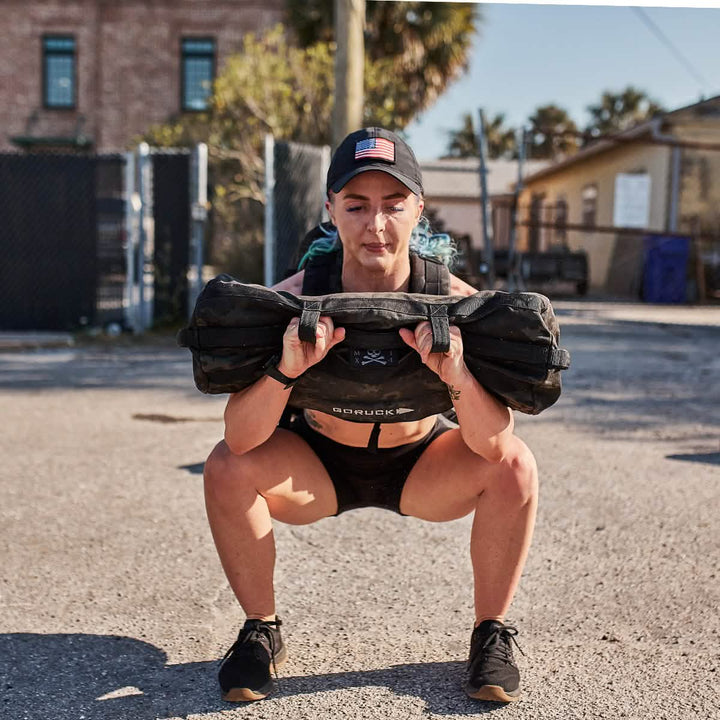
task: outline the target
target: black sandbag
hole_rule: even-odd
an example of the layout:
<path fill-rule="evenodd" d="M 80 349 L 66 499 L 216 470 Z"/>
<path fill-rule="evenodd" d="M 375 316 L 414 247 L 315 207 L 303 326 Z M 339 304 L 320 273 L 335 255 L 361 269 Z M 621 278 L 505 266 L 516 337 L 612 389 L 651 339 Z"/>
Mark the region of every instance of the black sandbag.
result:
<path fill-rule="evenodd" d="M 553 404 L 561 393 L 560 371 L 569 367 L 569 352 L 558 347 L 559 328 L 549 300 L 541 294 L 482 291 L 466 297 L 394 293 L 344 293 L 319 296 L 300 296 L 240 282 L 227 275 L 221 275 L 207 283 L 197 300 L 189 326 L 178 333 L 178 343 L 192 351 L 195 384 L 202 392 L 215 394 L 241 391 L 263 376 L 265 365 L 282 352 L 282 336 L 291 318 L 301 317 L 301 337 L 314 338 L 314 327 L 320 314 L 330 316 L 336 327 L 345 327 L 347 337 L 302 376 L 292 388 L 289 405 L 313 409 L 357 422 L 390 422 L 414 420 L 452 408 L 447 389 L 438 376 L 422 364 L 418 354 L 400 339 L 398 327 L 414 328 L 421 320 L 431 321 L 435 351 L 447 349 L 449 324 L 459 326 L 463 337 L 465 363 L 480 383 L 504 404 L 523 413 L 536 414 Z"/>

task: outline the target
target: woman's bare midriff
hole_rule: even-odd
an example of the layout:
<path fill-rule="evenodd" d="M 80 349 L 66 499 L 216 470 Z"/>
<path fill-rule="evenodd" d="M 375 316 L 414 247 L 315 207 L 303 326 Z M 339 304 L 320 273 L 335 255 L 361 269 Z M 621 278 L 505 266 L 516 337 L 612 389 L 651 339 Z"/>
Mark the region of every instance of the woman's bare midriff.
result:
<path fill-rule="evenodd" d="M 357 447 L 367 447 L 373 423 L 353 423 L 318 411 L 304 410 L 305 419 L 314 430 L 341 444 Z M 394 447 L 414 442 L 422 439 L 431 431 L 435 424 L 436 418 L 434 415 L 414 422 L 382 423 L 377 447 L 384 448 Z"/>

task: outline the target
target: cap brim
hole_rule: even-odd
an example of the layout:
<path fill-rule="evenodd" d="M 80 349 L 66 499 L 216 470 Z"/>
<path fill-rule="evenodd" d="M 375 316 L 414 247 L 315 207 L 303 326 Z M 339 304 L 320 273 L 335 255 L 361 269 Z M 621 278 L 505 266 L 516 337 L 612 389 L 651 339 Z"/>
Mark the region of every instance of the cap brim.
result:
<path fill-rule="evenodd" d="M 423 193 L 422 187 L 418 184 L 405 176 L 391 166 L 379 163 L 377 164 L 370 164 L 359 166 L 335 181 L 329 189 L 333 192 L 338 192 L 354 177 L 364 172 L 371 171 L 380 171 L 390 175 L 399 181 L 414 193 L 419 195 Z"/>

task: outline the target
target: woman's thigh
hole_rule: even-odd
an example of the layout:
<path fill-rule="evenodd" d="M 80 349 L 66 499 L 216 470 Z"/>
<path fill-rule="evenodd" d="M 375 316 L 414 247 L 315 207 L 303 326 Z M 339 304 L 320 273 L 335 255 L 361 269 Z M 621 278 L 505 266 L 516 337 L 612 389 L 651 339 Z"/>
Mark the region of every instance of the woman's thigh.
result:
<path fill-rule="evenodd" d="M 483 487 L 483 477 L 492 472 L 492 465 L 469 449 L 463 440 L 458 428 L 444 433 L 433 441 L 422 454 L 413 468 L 405 484 L 401 498 L 400 509 L 401 513 L 431 521 L 448 521 L 462 517 L 473 511 Z"/>
<path fill-rule="evenodd" d="M 321 460 L 302 438 L 292 432 L 278 428 L 266 442 L 244 455 L 233 455 L 222 440 L 215 449 L 208 462 L 219 462 L 217 469 L 224 475 L 231 492 L 233 483 L 251 484 L 266 501 L 272 517 L 289 524 L 306 524 L 337 513 L 337 501 L 334 487 Z"/>

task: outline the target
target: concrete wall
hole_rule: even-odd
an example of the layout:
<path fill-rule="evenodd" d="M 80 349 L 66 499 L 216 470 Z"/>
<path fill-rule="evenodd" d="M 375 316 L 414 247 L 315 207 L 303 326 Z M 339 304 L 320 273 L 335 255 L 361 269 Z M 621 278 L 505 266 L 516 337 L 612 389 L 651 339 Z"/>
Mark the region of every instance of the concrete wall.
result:
<path fill-rule="evenodd" d="M 443 159 L 421 161 L 426 203 L 444 221 L 446 230 L 455 236 L 469 235 L 473 248 L 480 250 L 483 246 L 483 241 L 479 158 L 441 158 Z M 509 240 L 511 216 L 510 205 L 518 171 L 517 161 L 494 159 L 487 162 L 487 189 L 492 203 L 493 246 L 497 249 L 507 248 Z M 526 175 L 535 172 L 549 165 L 548 161 L 534 161 L 525 162 L 524 171 Z"/>
<path fill-rule="evenodd" d="M 660 145 L 625 144 L 557 170 L 551 175 L 534 180 L 528 179 L 520 200 L 522 219 L 527 218 L 532 195 L 544 193 L 544 206 L 555 205 L 562 197 L 568 203 L 568 223 L 582 223 L 582 190 L 586 185 L 595 184 L 598 190 L 596 222 L 597 226 L 613 226 L 615 178 L 618 173 L 647 172 L 651 179 L 649 223 L 648 229 L 664 232 L 666 225 L 670 175 L 670 148 Z M 621 294 L 633 294 L 642 239 L 637 236 L 592 232 L 567 231 L 567 244 L 573 250 L 585 250 L 589 255 L 590 287 L 610 289 Z M 527 248 L 529 241 L 527 227 L 519 230 L 519 248 Z M 548 242 L 551 236 L 547 232 L 542 237 L 541 245 Z M 551 218 L 546 206 L 543 215 L 545 220 Z M 620 279 L 619 286 L 613 287 L 614 281 Z"/>
<path fill-rule="evenodd" d="M 450 232 L 453 236 L 470 235 L 473 247 L 480 248 L 482 244 L 482 224 L 481 207 L 479 199 L 426 197 L 426 205 L 436 211 L 438 218 L 442 220 L 446 231 Z"/>
<path fill-rule="evenodd" d="M 720 236 L 720 111 L 717 116 L 705 119 L 689 117 L 675 127 L 675 134 L 684 141 L 711 143 L 719 148 L 715 151 L 685 148 L 681 150 L 681 176 L 679 198 L 679 228 L 680 232 L 710 234 Z"/>
<path fill-rule="evenodd" d="M 218 71 L 226 57 L 239 49 L 244 32 L 268 27 L 281 19 L 284 6 L 282 0 L 31 0 L 23 2 L 8 0 L 2 3 L 2 22 L 0 27 L 0 151 L 15 149 L 9 138 L 29 134 L 35 136 L 73 136 L 84 118 L 82 131 L 94 139 L 95 149 L 105 152 L 125 149 L 132 137 L 142 133 L 152 124 L 162 122 L 180 113 L 180 46 L 182 37 L 212 36 L 216 42 Z M 71 34 L 75 36 L 77 59 L 77 108 L 73 110 L 42 108 L 42 38 L 43 34 Z"/>

